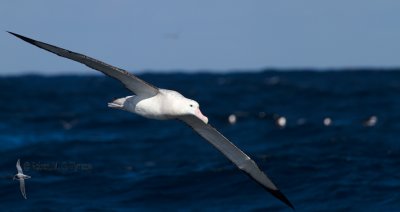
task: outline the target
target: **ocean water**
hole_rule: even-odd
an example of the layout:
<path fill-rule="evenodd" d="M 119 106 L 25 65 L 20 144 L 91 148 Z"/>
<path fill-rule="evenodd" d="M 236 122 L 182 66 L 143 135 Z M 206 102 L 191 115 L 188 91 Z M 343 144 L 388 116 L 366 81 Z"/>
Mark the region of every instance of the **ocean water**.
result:
<path fill-rule="evenodd" d="M 107 103 L 115 98 L 131 94 L 118 81 L 102 76 L 49 76 L 0 77 L 0 211 L 68 211 L 72 210 L 113 211 L 292 211 L 241 172 L 208 143 L 179 121 L 162 121 L 150 120 L 122 111 L 107 108 Z M 209 117 L 210 123 L 256 161 L 294 205 L 297 211 L 400 211 L 400 72 L 388 71 L 337 71 L 317 72 L 305 71 L 283 72 L 268 71 L 259 73 L 213 74 L 145 74 L 139 76 L 159 87 L 176 90 L 200 103 L 203 113 Z M 11 179 L 16 172 L 15 163 L 20 158 L 24 173 L 33 177 L 26 182 L 27 200 L 23 199 L 17 182 Z M 365 120 L 374 115 L 378 119 L 374 126 L 365 126 Z M 286 127 L 280 127 L 275 124 L 278 116 L 286 117 Z M 236 124 L 229 124 L 228 117 L 233 114 L 237 117 Z M 331 126 L 324 126 L 322 120 L 329 116 L 332 122 Z"/>

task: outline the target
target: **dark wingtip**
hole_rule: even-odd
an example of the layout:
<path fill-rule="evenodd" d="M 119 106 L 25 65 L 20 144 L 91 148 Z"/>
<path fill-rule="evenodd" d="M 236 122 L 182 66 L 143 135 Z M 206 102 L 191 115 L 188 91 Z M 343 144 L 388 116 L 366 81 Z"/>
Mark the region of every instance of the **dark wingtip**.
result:
<path fill-rule="evenodd" d="M 7 32 L 27 42 L 32 44 L 36 41 L 34 40 L 29 38 L 15 33 L 8 31 Z"/>
<path fill-rule="evenodd" d="M 270 190 L 270 193 L 277 198 L 283 202 L 294 210 L 295 210 L 294 206 L 291 203 L 286 197 L 280 190 Z"/>

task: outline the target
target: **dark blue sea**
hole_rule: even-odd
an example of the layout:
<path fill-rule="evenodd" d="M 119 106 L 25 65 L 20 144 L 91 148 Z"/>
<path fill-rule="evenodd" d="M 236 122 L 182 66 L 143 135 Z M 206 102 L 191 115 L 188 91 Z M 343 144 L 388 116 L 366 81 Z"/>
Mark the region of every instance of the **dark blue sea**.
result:
<path fill-rule="evenodd" d="M 179 121 L 165 121 L 149 120 L 127 112 L 108 108 L 107 103 L 118 97 L 132 95 L 119 82 L 104 76 L 26 76 L 0 77 L 0 211 L 192 211 L 292 211 L 240 171 L 208 143 Z M 198 101 L 204 114 L 209 117 L 210 123 L 256 161 L 294 205 L 297 211 L 400 211 L 400 71 L 345 71 L 301 71 L 219 74 L 143 74 L 138 76 L 159 87 L 177 90 L 187 97 Z M 18 181 L 13 181 L 12 177 L 16 172 L 15 163 L 19 159 L 26 175 L 33 177 L 26 181 L 27 200 L 22 198 Z M 275 125 L 278 117 L 286 117 L 286 126 L 282 127 Z M 332 121 L 330 126 L 325 126 L 322 121 L 328 116 Z M 236 116 L 236 123 L 228 123 L 229 115 Z"/>

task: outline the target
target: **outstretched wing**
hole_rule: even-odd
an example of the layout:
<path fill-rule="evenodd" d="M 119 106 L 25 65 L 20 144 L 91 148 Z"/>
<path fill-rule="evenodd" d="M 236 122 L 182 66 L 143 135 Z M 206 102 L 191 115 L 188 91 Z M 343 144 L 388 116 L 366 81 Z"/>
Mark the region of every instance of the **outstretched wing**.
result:
<path fill-rule="evenodd" d="M 20 183 L 20 189 L 22 194 L 25 199 L 27 199 L 26 193 L 25 190 L 25 180 L 22 178 L 19 179 Z"/>
<path fill-rule="evenodd" d="M 209 124 L 206 124 L 195 116 L 187 115 L 179 118 L 190 126 L 202 137 L 208 141 L 223 154 L 241 170 L 262 186 L 274 196 L 282 201 L 290 207 L 294 208 L 290 202 L 280 191 L 268 177 L 264 172 L 260 170 L 256 163 L 249 157 Z"/>
<path fill-rule="evenodd" d="M 35 40 L 9 31 L 9 33 L 31 44 L 48 51 L 58 55 L 84 64 L 89 67 L 99 71 L 107 75 L 120 81 L 131 91 L 137 95 L 150 97 L 156 95 L 158 92 L 158 88 L 146 82 L 124 70 L 110 65 L 103 62 L 79 53 L 74 52 Z"/>
<path fill-rule="evenodd" d="M 16 166 L 18 173 L 24 174 L 23 173 L 22 169 L 20 165 L 20 160 L 19 158 L 16 164 Z"/>

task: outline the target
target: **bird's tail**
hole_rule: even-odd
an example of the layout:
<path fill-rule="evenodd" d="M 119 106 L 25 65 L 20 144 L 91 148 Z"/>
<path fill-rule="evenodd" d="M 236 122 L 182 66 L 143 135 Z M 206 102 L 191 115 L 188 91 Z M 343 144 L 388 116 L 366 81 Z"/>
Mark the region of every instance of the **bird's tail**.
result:
<path fill-rule="evenodd" d="M 118 109 L 124 109 L 124 105 L 126 100 L 126 97 L 122 98 L 115 99 L 114 101 L 113 101 L 109 103 L 108 102 L 108 107 Z"/>

